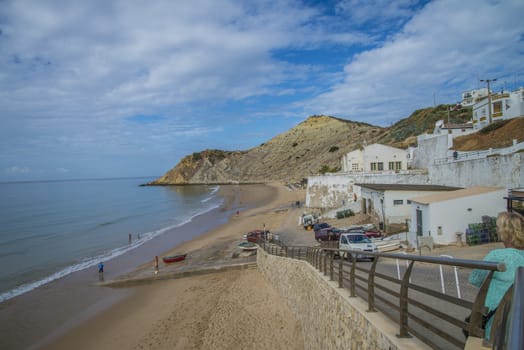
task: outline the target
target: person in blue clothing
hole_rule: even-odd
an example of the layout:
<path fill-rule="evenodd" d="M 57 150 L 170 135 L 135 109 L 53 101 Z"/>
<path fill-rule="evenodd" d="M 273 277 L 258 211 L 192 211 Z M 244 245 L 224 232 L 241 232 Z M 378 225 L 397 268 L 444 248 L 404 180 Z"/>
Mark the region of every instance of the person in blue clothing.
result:
<path fill-rule="evenodd" d="M 513 285 L 516 271 L 518 267 L 524 266 L 524 217 L 518 213 L 514 212 L 501 212 L 497 218 L 497 231 L 499 238 L 504 244 L 504 248 L 491 250 L 483 259 L 484 261 L 501 262 L 506 265 L 506 271 L 502 272 L 494 272 L 493 277 L 489 286 L 485 301 L 485 305 L 490 311 L 497 308 L 506 291 Z M 488 274 L 487 270 L 474 269 L 470 275 L 469 282 L 477 287 L 481 286 Z M 493 317 L 491 317 L 486 324 L 485 333 L 485 339 L 489 340 L 493 321 Z"/>
<path fill-rule="evenodd" d="M 101 261 L 98 265 L 98 267 L 99 271 L 98 269 L 99 274 L 102 274 L 104 271 L 104 265 Z"/>

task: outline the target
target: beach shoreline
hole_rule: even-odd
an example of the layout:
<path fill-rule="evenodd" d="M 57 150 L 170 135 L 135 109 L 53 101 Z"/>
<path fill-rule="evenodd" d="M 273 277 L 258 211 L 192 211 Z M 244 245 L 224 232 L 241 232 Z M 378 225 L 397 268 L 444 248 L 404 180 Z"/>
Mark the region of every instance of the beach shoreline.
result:
<path fill-rule="evenodd" d="M 55 348 L 60 340 L 66 338 L 73 330 L 81 328 L 100 315 L 106 313 L 111 314 L 112 308 L 135 298 L 136 290 L 104 288 L 96 286 L 99 277 L 90 269 L 70 276 L 8 301 L 0 308 L 2 332 L 2 348 Z M 161 246 L 164 256 L 184 251 L 188 253 L 187 263 L 204 262 L 210 264 L 222 259 L 227 259 L 235 240 L 239 240 L 248 227 L 259 228 L 267 221 L 267 228 L 271 230 L 272 224 L 268 216 L 281 197 L 282 193 L 289 195 L 289 199 L 285 198 L 279 203 L 284 204 L 293 202 L 297 194 L 292 194 L 281 185 L 229 185 L 220 187 L 220 194 L 224 199 L 223 205 L 211 213 L 204 214 L 182 228 L 187 229 L 197 225 L 201 230 L 189 239 L 178 243 L 173 246 Z M 116 274 L 111 271 L 119 264 L 124 265 L 137 260 L 132 257 L 139 252 L 131 252 L 125 262 L 110 261 L 106 265 L 105 280 L 128 275 L 153 272 L 153 254 L 150 260 L 131 266 L 117 267 L 120 273 Z M 150 244 L 158 249 L 158 245 L 167 244 L 160 239 Z M 25 322 L 35 313 L 37 314 L 29 323 Z M 57 312 L 51 312 L 55 309 L 64 310 Z M 237 218 L 235 211 L 241 212 Z M 75 293 L 70 294 L 73 289 L 77 289 Z M 69 307 L 75 303 L 77 307 Z"/>

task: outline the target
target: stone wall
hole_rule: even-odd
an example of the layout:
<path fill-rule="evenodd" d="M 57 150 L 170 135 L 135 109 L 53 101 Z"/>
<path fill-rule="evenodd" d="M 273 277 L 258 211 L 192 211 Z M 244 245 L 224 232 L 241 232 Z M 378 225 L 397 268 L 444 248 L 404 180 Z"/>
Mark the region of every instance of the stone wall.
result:
<path fill-rule="evenodd" d="M 302 327 L 305 349 L 317 350 L 346 349 L 384 349 L 389 350 L 430 349 L 416 338 L 397 338 L 396 335 L 399 331 L 399 326 L 379 312 L 367 312 L 367 303 L 359 298 L 350 298 L 347 290 L 338 287 L 337 283 L 330 281 L 306 262 L 293 259 L 269 255 L 260 248 L 257 255 L 257 264 L 259 269 L 264 276 L 280 294 Z"/>
<path fill-rule="evenodd" d="M 359 201 L 361 196 L 360 187 L 353 185 L 356 183 L 367 183 L 410 184 L 430 184 L 427 172 L 423 170 L 415 170 L 413 171 L 387 172 L 379 173 L 335 173 L 308 177 L 308 183 L 305 203 L 306 207 L 313 208 L 341 208 L 349 204 L 355 200 L 354 193 Z"/>
<path fill-rule="evenodd" d="M 480 186 L 494 186 L 510 188 L 519 188 L 524 186 L 523 177 L 523 169 L 524 167 L 523 154 L 519 152 L 507 155 L 493 155 L 485 158 L 463 161 L 459 161 L 442 164 L 434 164 L 428 168 L 432 184 L 463 187 Z"/>

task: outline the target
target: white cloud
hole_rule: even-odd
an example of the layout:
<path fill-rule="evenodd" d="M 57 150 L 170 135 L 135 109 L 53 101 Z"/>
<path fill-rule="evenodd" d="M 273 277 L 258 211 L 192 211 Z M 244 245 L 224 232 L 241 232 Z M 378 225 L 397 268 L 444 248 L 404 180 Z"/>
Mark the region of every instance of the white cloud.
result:
<path fill-rule="evenodd" d="M 27 174 L 31 172 L 30 168 L 23 166 L 19 166 L 15 165 L 4 169 L 4 173 L 10 175 Z"/>
<path fill-rule="evenodd" d="M 384 22 L 397 20 L 404 20 L 410 17 L 414 14 L 414 6 L 418 5 L 421 1 L 411 0 L 398 0 L 394 1 L 388 0 L 342 0 L 337 4 L 336 8 L 338 11 L 348 15 L 351 21 L 359 25 L 371 22 L 375 24 L 378 22 Z"/>
<path fill-rule="evenodd" d="M 524 49 L 524 42 L 521 37 L 524 32 L 524 27 L 520 14 L 524 12 L 524 3 L 517 1 L 494 2 L 490 1 L 466 1 L 455 7 L 455 2 L 445 0 L 430 3 L 407 23 L 403 30 L 381 46 L 358 54 L 345 68 L 345 80 L 309 103 L 308 110 L 341 116 L 350 116 L 373 123 L 387 124 L 391 121 L 406 116 L 415 109 L 432 105 L 432 94 L 442 90 L 441 103 L 451 103 L 460 99 L 460 92 L 467 89 L 476 88 L 478 84 L 477 77 L 493 76 L 510 80 L 512 74 L 519 74 L 522 82 L 522 53 Z"/>
<path fill-rule="evenodd" d="M 286 1 L 272 3 L 264 1 L 255 7 L 234 1 L 203 1 L 173 2 L 172 1 L 148 3 L 123 1 L 112 2 L 96 1 L 80 4 L 68 2 L 17 1 L 6 6 L 4 17 L 6 18 L 3 61 L 11 73 L 0 84 L 11 87 L 0 95 L 0 101 L 8 101 L 12 111 L 31 113 L 44 109 L 54 109 L 70 116 L 79 112 L 75 107 L 82 103 L 84 110 L 111 116 L 124 106 L 149 106 L 153 108 L 208 99 L 239 99 L 260 94 L 266 87 L 279 81 L 283 76 L 282 68 L 270 58 L 271 50 L 285 47 L 302 36 L 301 25 L 313 15 L 312 11 L 302 9 Z"/>

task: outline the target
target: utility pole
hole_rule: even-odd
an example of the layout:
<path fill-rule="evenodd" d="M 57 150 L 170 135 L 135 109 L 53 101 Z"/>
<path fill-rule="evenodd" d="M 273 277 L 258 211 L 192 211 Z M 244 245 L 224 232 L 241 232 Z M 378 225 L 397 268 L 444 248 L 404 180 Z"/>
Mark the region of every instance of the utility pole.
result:
<path fill-rule="evenodd" d="M 487 83 L 488 93 L 488 119 L 490 125 L 492 122 L 491 103 L 492 105 L 491 98 L 491 94 L 490 83 L 493 82 L 497 81 L 497 78 L 493 78 L 495 79 L 481 79 L 480 82 L 485 82 Z"/>

